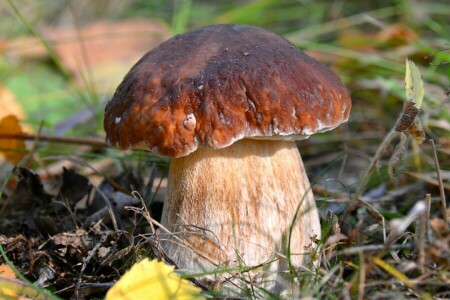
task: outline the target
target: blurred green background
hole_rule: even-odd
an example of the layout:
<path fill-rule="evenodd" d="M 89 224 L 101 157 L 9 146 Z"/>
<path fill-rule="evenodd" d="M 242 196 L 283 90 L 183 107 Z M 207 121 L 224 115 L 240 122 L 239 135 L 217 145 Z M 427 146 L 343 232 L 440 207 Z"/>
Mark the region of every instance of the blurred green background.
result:
<path fill-rule="evenodd" d="M 404 63 L 406 58 L 412 59 L 420 68 L 426 84 L 425 102 L 423 108 L 427 132 L 432 136 L 446 138 L 441 143 L 446 145 L 450 130 L 450 118 L 448 97 L 450 70 L 450 3 L 444 0 L 422 1 L 407 0 L 387 1 L 361 1 L 351 0 L 323 1 L 312 0 L 200 1 L 193 0 L 179 1 L 156 0 L 152 1 L 90 0 L 69 1 L 31 0 L 12 1 L 2 0 L 0 4 L 0 86 L 8 90 L 24 110 L 24 122 L 30 124 L 36 131 L 42 123 L 45 133 L 69 136 L 92 136 L 103 139 L 102 122 L 104 106 L 125 73 L 144 53 L 172 35 L 201 26 L 218 23 L 239 23 L 260 26 L 284 36 L 301 49 L 336 71 L 350 90 L 355 105 L 346 131 L 379 138 L 393 125 L 404 100 Z M 329 134 L 314 139 L 331 139 Z"/>

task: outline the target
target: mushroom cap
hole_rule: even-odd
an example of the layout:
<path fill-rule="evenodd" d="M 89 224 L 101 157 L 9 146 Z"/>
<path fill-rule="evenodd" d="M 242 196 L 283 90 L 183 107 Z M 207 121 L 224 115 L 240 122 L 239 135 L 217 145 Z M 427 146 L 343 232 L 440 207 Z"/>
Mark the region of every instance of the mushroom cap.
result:
<path fill-rule="evenodd" d="M 163 156 L 178 157 L 188 155 L 199 147 L 214 148 L 224 148 L 243 138 L 298 140 L 303 139 L 316 132 L 331 130 L 348 119 L 351 106 L 349 94 L 337 75 L 299 50 L 285 39 L 273 33 L 257 27 L 231 24 L 204 27 L 173 37 L 147 53 L 136 63 L 125 77 L 106 107 L 104 123 L 108 143 L 123 148 L 144 148 Z"/>

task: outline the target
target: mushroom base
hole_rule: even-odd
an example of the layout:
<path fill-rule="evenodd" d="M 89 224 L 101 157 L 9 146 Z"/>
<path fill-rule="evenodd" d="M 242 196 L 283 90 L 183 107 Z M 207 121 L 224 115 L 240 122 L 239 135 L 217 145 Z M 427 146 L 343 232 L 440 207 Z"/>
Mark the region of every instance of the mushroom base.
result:
<path fill-rule="evenodd" d="M 173 232 L 173 236 L 168 236 L 162 243 L 164 250 L 179 268 L 194 272 L 212 271 L 218 268 L 238 266 L 251 267 L 263 264 L 272 273 L 287 269 L 286 255 L 289 235 L 291 260 L 294 266 L 305 265 L 310 259 L 310 249 L 316 249 L 312 237 L 320 238 L 320 221 L 303 163 L 295 143 L 284 141 L 267 141 L 246 139 L 239 141 L 224 149 L 199 149 L 188 156 L 172 159 L 170 166 L 168 186 L 168 199 L 163 211 L 162 224 Z M 256 282 L 264 272 L 255 271 L 242 276 L 255 276 L 247 279 Z M 216 278 L 208 277 L 215 282 L 231 274 L 220 275 Z M 294 221 L 297 208 L 299 208 L 298 218 Z"/>

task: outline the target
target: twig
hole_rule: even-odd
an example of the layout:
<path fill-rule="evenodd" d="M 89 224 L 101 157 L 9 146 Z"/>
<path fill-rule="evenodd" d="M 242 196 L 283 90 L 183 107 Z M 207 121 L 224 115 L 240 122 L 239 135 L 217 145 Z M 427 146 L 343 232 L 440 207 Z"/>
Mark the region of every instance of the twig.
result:
<path fill-rule="evenodd" d="M 172 237 L 176 241 L 169 241 L 172 242 L 178 242 L 177 244 L 181 246 L 184 246 L 188 248 L 201 257 L 206 260 L 210 263 L 215 266 L 216 266 L 220 265 L 211 258 L 199 252 L 195 251 L 195 249 L 187 242 L 174 234 L 168 229 L 160 223 L 153 219 L 150 215 L 146 207 L 145 208 L 145 203 L 142 197 L 139 197 L 139 198 L 144 206 L 144 208 L 126 207 L 124 208 L 144 216 L 148 223 L 158 227 L 161 231 L 166 233 Z"/>
<path fill-rule="evenodd" d="M 377 150 L 369 166 L 363 179 L 354 195 L 354 198 L 359 198 L 363 193 L 364 192 L 369 181 L 370 175 L 374 172 L 376 165 L 381 158 L 382 155 L 385 150 L 395 137 L 397 137 L 399 133 L 395 130 L 391 130 L 385 138 Z"/>
<path fill-rule="evenodd" d="M 88 264 L 94 255 L 97 251 L 103 244 L 106 240 L 107 235 L 102 235 L 100 241 L 90 250 L 88 255 L 84 261 L 83 262 L 78 278 L 76 283 L 75 288 L 74 294 L 77 299 L 79 298 L 79 290 L 83 274 Z"/>
<path fill-rule="evenodd" d="M 361 263 L 360 262 L 359 269 L 359 274 L 358 293 L 358 300 L 363 300 L 364 298 L 365 283 L 366 271 L 366 265 L 363 252 L 361 250 L 359 253 L 359 259 Z"/>
<path fill-rule="evenodd" d="M 426 211 L 420 215 L 418 233 L 418 255 L 419 253 L 418 260 L 419 269 L 424 275 L 425 271 L 425 246 L 426 242 L 425 241 L 426 237 L 427 223 L 428 210 L 424 210 Z"/>
<path fill-rule="evenodd" d="M 126 211 L 124 207 L 129 206 L 135 205 L 140 202 L 135 198 L 121 192 L 115 192 L 108 194 L 107 198 L 110 197 L 114 200 L 114 210 L 110 209 L 110 205 L 107 205 L 102 208 L 94 213 L 88 216 L 83 223 L 83 226 L 87 228 L 93 223 L 95 223 L 101 220 L 105 223 L 112 222 L 115 229 L 118 230 L 119 224 L 115 217 L 117 211 L 118 216 L 119 215 Z M 110 217 L 114 215 L 114 218 Z"/>
<path fill-rule="evenodd" d="M 434 141 L 433 139 L 429 139 L 433 149 L 433 157 L 435 164 L 438 182 L 439 182 L 439 187 L 441 199 L 441 206 L 443 218 L 447 231 L 449 228 L 448 223 L 448 219 L 446 205 L 446 200 L 445 195 L 444 188 L 441 175 L 439 163 L 435 146 Z"/>
<path fill-rule="evenodd" d="M 31 164 L 32 160 L 33 157 L 37 150 L 39 146 L 39 140 L 38 138 L 42 131 L 42 130 L 44 123 L 45 122 L 41 121 L 38 131 L 38 134 L 36 135 L 35 136 L 34 142 L 32 148 L 29 152 L 26 160 L 23 164 L 24 167 L 28 167 Z"/>
<path fill-rule="evenodd" d="M 374 171 L 379 160 L 380 160 L 383 153 L 387 147 L 392 141 L 396 137 L 401 134 L 393 129 L 392 129 L 385 138 L 377 150 L 357 190 L 353 196 L 352 199 L 342 215 L 341 221 L 346 220 L 348 216 L 354 209 L 361 200 L 359 199 L 365 190 L 369 181 L 371 175 Z"/>
<path fill-rule="evenodd" d="M 404 174 L 409 175 L 413 177 L 424 181 L 432 185 L 437 186 L 439 187 L 441 184 L 444 189 L 445 190 L 450 191 L 450 184 L 442 183 L 440 184 L 438 180 L 434 178 L 428 177 L 427 174 L 423 174 L 418 172 L 409 171 L 404 173 Z"/>
<path fill-rule="evenodd" d="M 427 208 L 426 213 L 426 219 L 427 223 L 426 230 L 426 234 L 427 242 L 430 242 L 431 238 L 430 223 L 430 219 L 431 201 L 431 194 L 426 194 L 426 204 Z"/>
<path fill-rule="evenodd" d="M 19 134 L 11 133 L 0 133 L 0 139 L 12 139 L 27 140 L 44 141 L 56 143 L 73 144 L 80 144 L 89 145 L 95 147 L 102 147 L 100 148 L 110 147 L 106 143 L 100 140 L 91 139 L 85 138 L 72 138 L 57 136 L 38 135 L 23 133 Z"/>
<path fill-rule="evenodd" d="M 104 201 L 107 206 L 110 218 L 111 218 L 111 221 L 116 232 L 117 231 L 119 230 L 118 216 L 116 208 L 114 207 L 110 201 L 110 199 L 99 189 L 95 187 L 94 187 L 96 191 L 101 197 Z M 121 223 L 120 229 L 123 229 L 123 227 Z"/>
<path fill-rule="evenodd" d="M 348 248 L 339 251 L 332 255 L 333 257 L 341 255 L 353 255 L 357 254 L 361 251 L 376 251 L 386 249 L 386 244 L 379 244 L 377 245 L 366 245 Z M 388 248 L 392 250 L 401 249 L 414 249 L 415 245 L 411 244 L 390 244 Z"/>
<path fill-rule="evenodd" d="M 143 198 L 140 194 L 140 193 L 136 191 L 132 191 L 132 195 L 136 200 L 136 198 L 140 200 L 140 201 L 143 206 L 144 214 L 141 215 L 145 218 L 148 215 L 151 219 L 151 215 Z M 154 235 L 156 234 L 156 230 L 154 225 L 153 222 L 148 222 L 149 225 L 150 225 L 153 236 Z M 151 182 L 152 186 L 153 184 L 153 179 Z M 151 171 L 155 170 L 157 169 L 154 169 Z M 147 220 L 148 221 L 148 218 L 146 218 Z M 152 167 L 153 169 L 153 166 Z"/>

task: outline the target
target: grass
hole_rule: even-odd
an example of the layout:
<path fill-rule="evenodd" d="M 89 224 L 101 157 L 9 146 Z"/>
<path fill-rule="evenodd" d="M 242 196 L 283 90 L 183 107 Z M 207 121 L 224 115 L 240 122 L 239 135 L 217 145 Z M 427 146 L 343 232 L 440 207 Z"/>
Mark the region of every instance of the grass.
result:
<path fill-rule="evenodd" d="M 324 232 L 318 254 L 321 258 L 320 267 L 286 275 L 289 296 L 329 299 L 420 298 L 448 297 L 449 260 L 444 257 L 448 241 L 448 226 L 439 222 L 444 218 L 445 198 L 448 194 L 449 169 L 450 121 L 449 109 L 450 71 L 450 25 L 447 20 L 450 6 L 446 1 L 422 1 L 413 4 L 409 1 L 374 1 L 362 3 L 358 1 L 300 1 L 262 0 L 258 1 L 137 1 L 124 3 L 120 1 L 90 1 L 55 3 L 44 1 L 1 2 L 0 7 L 0 44 L 0 77 L 3 85 L 10 89 L 29 116 L 25 121 L 37 131 L 43 120 L 45 134 L 53 134 L 56 125 L 65 121 L 77 111 L 85 109 L 92 113 L 88 124 L 78 124 L 64 134 L 66 138 L 81 136 L 102 139 L 103 106 L 112 91 L 100 92 L 89 82 L 79 86 L 40 33 L 42 22 L 56 28 L 68 23 L 81 25 L 103 18 L 114 20 L 139 17 L 151 18 L 170 26 L 172 33 L 179 33 L 202 25 L 233 22 L 261 26 L 283 35 L 293 43 L 336 70 L 350 90 L 354 106 L 349 123 L 331 134 L 321 134 L 299 144 L 310 178 L 317 178 L 313 189 L 322 211 Z M 420 68 L 425 85 L 425 98 L 420 116 L 428 138 L 434 140 L 420 145 L 408 139 L 403 157 L 396 163 L 395 178 L 389 176 L 389 162 L 400 139 L 391 133 L 404 102 L 404 60 L 410 57 Z M 98 165 L 111 156 L 114 161 L 99 174 L 137 173 L 141 177 L 149 176 L 147 167 L 149 162 L 159 165 L 159 176 L 166 171 L 166 161 L 146 153 L 90 148 L 75 156 L 86 165 Z M 48 143 L 39 143 L 29 167 L 38 171 L 49 167 L 56 162 L 63 162 L 84 144 L 74 148 Z M 6 42 L 34 34 L 46 49 L 45 58 L 17 56 Z M 236 270 L 249 298 L 279 297 L 259 289 L 246 279 L 247 268 L 243 267 Z M 137 253 L 156 255 L 154 238 L 136 229 Z M 127 256 L 123 265 L 117 268 L 116 277 L 141 255 Z M 4 175 L 0 180 L 3 195 L 11 192 Z M 11 166 L 4 162 L 0 167 L 3 174 L 10 174 Z M 427 208 L 414 215 L 416 203 L 424 203 Z M 93 178 L 100 175 L 86 167 L 83 172 Z M 397 30 L 394 24 L 403 24 L 407 29 Z M 398 233 L 394 230 L 399 224 L 406 227 Z M 37 280 L 32 274 L 25 274 L 30 281 Z M 26 272 L 22 265 L 15 265 L 20 272 Z M 370 176 L 364 176 L 371 161 Z M 393 143 L 382 143 L 386 135 Z M 149 192 L 150 198 L 157 193 L 156 188 Z M 54 295 L 61 295 L 61 291 L 54 291 Z M 352 199 L 352 205 L 344 211 Z"/>

